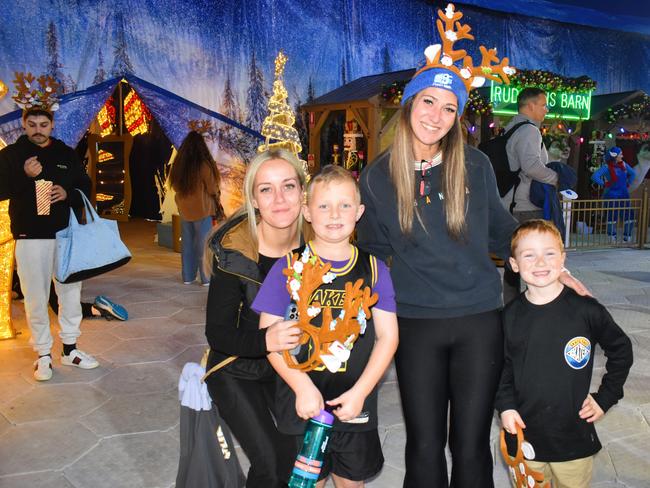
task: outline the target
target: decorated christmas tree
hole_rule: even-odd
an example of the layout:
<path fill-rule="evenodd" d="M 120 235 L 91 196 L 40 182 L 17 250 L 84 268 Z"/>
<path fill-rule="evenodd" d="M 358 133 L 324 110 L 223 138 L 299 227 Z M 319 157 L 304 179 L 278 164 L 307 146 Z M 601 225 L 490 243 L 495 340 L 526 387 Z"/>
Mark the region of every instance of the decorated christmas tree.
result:
<path fill-rule="evenodd" d="M 283 82 L 282 77 L 287 58 L 282 52 L 279 52 L 275 60 L 275 80 L 273 84 L 273 92 L 268 104 L 269 114 L 264 120 L 261 133 L 266 137 L 266 142 L 258 147 L 258 151 L 261 152 L 269 149 L 280 148 L 286 149 L 292 152 L 293 154 L 298 155 L 302 149 L 298 132 L 294 127 L 295 117 L 293 112 L 287 100 L 288 94 Z"/>

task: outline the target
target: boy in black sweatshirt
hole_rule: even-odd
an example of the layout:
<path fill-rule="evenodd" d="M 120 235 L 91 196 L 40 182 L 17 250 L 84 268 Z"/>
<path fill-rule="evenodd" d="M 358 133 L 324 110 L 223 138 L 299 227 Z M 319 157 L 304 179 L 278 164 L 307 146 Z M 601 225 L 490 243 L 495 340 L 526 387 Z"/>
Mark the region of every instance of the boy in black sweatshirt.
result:
<path fill-rule="evenodd" d="M 602 448 L 593 424 L 623 396 L 623 387 L 633 360 L 631 342 L 604 307 L 591 297 L 582 297 L 560 283 L 558 278 L 564 266 L 565 256 L 561 237 L 554 224 L 543 220 L 530 220 L 519 226 L 512 238 L 510 264 L 527 285 L 527 290 L 509 304 L 504 310 L 505 360 L 496 402 L 504 429 L 513 435 L 518 427 L 523 428 L 526 439 L 533 447 L 532 460 L 526 461 L 530 468 L 544 473 L 546 482 L 552 479 L 556 488 L 588 488 L 590 484 L 594 454 Z M 596 393 L 589 393 L 595 344 L 600 345 L 607 357 L 606 372 Z"/>

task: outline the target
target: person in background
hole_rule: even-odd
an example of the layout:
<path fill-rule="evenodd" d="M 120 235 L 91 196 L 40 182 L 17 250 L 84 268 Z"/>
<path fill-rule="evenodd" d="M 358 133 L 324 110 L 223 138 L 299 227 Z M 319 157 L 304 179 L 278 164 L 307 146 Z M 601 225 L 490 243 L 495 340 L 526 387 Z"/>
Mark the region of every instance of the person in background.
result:
<path fill-rule="evenodd" d="M 34 378 L 38 381 L 46 381 L 52 377 L 52 365 L 51 350 L 53 344 L 48 311 L 48 302 L 51 283 L 54 277 L 55 265 L 56 232 L 67 227 L 71 208 L 83 208 L 83 201 L 77 189 L 89 194 L 90 180 L 81 165 L 73 149 L 51 136 L 54 126 L 54 116 L 52 111 L 41 106 L 24 109 L 22 117 L 23 134 L 16 142 L 0 150 L 0 200 L 10 199 L 9 210 L 11 221 L 11 231 L 16 241 L 15 251 L 17 270 L 21 282 L 27 320 L 31 333 L 30 341 L 38 356 L 34 364 Z M 77 338 L 81 335 L 80 326 L 82 315 L 80 300 L 82 282 L 66 284 L 53 281 L 59 301 L 59 315 L 60 335 L 63 346 L 61 364 L 90 370 L 99 366 L 95 358 L 77 348 Z M 49 194 L 45 195 L 49 210 L 43 211 L 44 200 L 37 206 L 36 186 L 39 180 L 52 183 Z"/>
<path fill-rule="evenodd" d="M 219 223 L 225 216 L 220 200 L 220 191 L 219 186 L 220 180 L 218 168 L 202 136 L 197 131 L 190 131 L 180 146 L 176 157 L 170 171 L 169 182 L 175 193 L 175 199 L 181 219 L 182 269 L 182 279 L 184 284 L 190 284 L 194 282 L 198 272 L 203 286 L 208 286 L 210 279 L 201 266 L 201 259 L 206 238 L 212 228 L 214 219 Z"/>
<path fill-rule="evenodd" d="M 635 178 L 635 171 L 623 159 L 623 153 L 620 147 L 614 146 L 605 152 L 605 163 L 592 175 L 591 180 L 598 185 L 604 187 L 603 198 L 607 200 L 613 200 L 605 203 L 607 210 L 606 216 L 607 224 L 607 234 L 612 242 L 617 242 L 617 229 L 619 220 L 623 221 L 623 242 L 630 242 L 635 220 L 634 210 L 630 209 L 629 200 L 630 196 L 629 189 L 630 185 Z"/>
<path fill-rule="evenodd" d="M 557 161 L 567 165 L 568 159 L 571 154 L 571 149 L 567 142 L 563 140 L 553 140 L 550 144 L 547 150 L 549 162 Z"/>
<path fill-rule="evenodd" d="M 530 188 L 533 181 L 556 186 L 558 182 L 558 174 L 546 166 L 549 161 L 549 157 L 540 132 L 540 127 L 548 112 L 546 92 L 540 88 L 534 87 L 526 87 L 518 95 L 517 102 L 518 112 L 505 127 L 506 132 L 519 123 L 528 122 L 516 130 L 507 142 L 506 149 L 511 171 L 519 171 L 519 183 L 512 188 L 502 199 L 503 205 L 512 211 L 516 221 L 523 222 L 529 219 L 544 218 L 542 209 L 531 202 L 530 195 Z M 504 302 L 507 303 L 520 293 L 520 281 L 518 275 L 514 273 L 506 266 L 504 270 Z"/>
<path fill-rule="evenodd" d="M 509 209 L 514 197 L 513 215 L 520 222 L 534 218 L 542 218 L 542 209 L 534 205 L 530 200 L 530 185 L 533 180 L 548 184 L 557 185 L 558 179 L 557 173 L 546 166 L 549 161 L 547 151 L 544 145 L 539 127 L 548 113 L 546 93 L 541 88 L 529 87 L 523 89 L 519 94 L 517 100 L 518 112 L 506 126 L 506 131 L 520 122 L 529 122 L 516 130 L 509 139 L 506 146 L 511 171 L 519 171 L 519 184 L 504 196 L 502 200 L 505 207 Z"/>
<path fill-rule="evenodd" d="M 206 380 L 210 395 L 251 463 L 246 482 L 246 488 L 281 488 L 286 486 L 295 456 L 294 438 L 279 432 L 273 419 L 278 418 L 275 402 L 277 376 L 266 357 L 268 353 L 292 348 L 297 346 L 300 330 L 289 322 L 259 329 L 259 315 L 251 309 L 251 305 L 266 275 L 278 258 L 301 245 L 301 207 L 305 178 L 300 161 L 286 149 L 261 152 L 250 161 L 244 181 L 244 205 L 210 235 L 207 240 L 205 264 L 212 270 L 206 313 L 206 336 L 210 348 L 206 370 L 217 368 Z"/>
<path fill-rule="evenodd" d="M 89 318 L 102 317 L 108 320 L 117 320 L 124 321 L 128 320 L 128 311 L 121 305 L 111 300 L 107 297 L 103 295 L 97 295 L 92 303 L 88 302 L 81 302 L 82 318 Z M 23 300 L 24 298 L 20 284 L 20 278 L 14 269 L 12 284 L 12 300 Z M 53 312 L 58 315 L 59 305 L 53 281 L 50 286 L 50 292 L 48 302 Z"/>

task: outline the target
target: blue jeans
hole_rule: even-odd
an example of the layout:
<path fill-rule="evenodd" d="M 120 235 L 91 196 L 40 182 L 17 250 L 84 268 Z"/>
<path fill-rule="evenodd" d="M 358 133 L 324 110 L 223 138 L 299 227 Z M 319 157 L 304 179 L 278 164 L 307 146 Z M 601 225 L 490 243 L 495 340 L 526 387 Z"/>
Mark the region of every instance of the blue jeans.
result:
<path fill-rule="evenodd" d="M 624 225 L 624 238 L 630 238 L 633 231 L 635 220 L 635 212 L 631 209 L 629 200 L 623 200 L 624 197 L 620 199 L 614 197 L 610 197 L 612 201 L 605 201 L 605 208 L 608 208 L 606 215 L 607 225 L 607 234 L 610 236 L 616 236 L 618 223 L 619 221 L 623 221 Z"/>
<path fill-rule="evenodd" d="M 182 276 L 183 282 L 194 282 L 198 269 L 202 283 L 208 283 L 210 280 L 210 275 L 206 276 L 202 266 L 202 262 L 203 250 L 206 238 L 212 227 L 212 217 L 210 216 L 197 221 L 186 221 L 181 218 Z"/>

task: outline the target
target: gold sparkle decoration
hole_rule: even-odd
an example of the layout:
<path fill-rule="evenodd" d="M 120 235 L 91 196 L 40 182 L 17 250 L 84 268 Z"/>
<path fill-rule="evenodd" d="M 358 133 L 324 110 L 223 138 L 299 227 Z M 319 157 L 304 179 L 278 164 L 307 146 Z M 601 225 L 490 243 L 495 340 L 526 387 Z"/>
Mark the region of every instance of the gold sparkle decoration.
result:
<path fill-rule="evenodd" d="M 15 242 L 10 230 L 10 221 L 8 212 L 9 200 L 0 202 L 0 339 L 9 339 L 14 338 L 16 334 L 12 324 L 11 315 L 12 282 L 13 278 Z"/>
<path fill-rule="evenodd" d="M 127 129 L 132 136 L 148 133 L 149 128 L 149 121 L 152 120 L 152 116 L 148 109 L 134 90 L 131 90 L 124 99 L 124 116 Z"/>
<path fill-rule="evenodd" d="M 108 161 L 112 161 L 114 159 L 114 155 L 111 153 L 102 149 L 100 149 L 98 155 L 98 162 L 103 163 Z"/>
<path fill-rule="evenodd" d="M 275 75 L 276 79 L 282 77 L 284 71 L 285 65 L 288 59 L 286 55 L 281 51 L 280 51 L 277 56 L 275 60 Z"/>
<path fill-rule="evenodd" d="M 100 109 L 97 118 L 101 131 L 100 136 L 104 137 L 111 134 L 113 131 L 113 125 L 110 120 L 109 116 L 108 111 L 105 105 Z"/>
<path fill-rule="evenodd" d="M 11 305 L 15 242 L 11 233 L 10 226 L 10 220 L 8 210 L 10 200 L 0 201 L 0 339 L 9 339 L 14 338 L 16 334 L 11 322 Z M 8 90 L 6 85 L 0 79 L 0 99 L 4 97 Z M 4 141 L 0 140 L 0 149 L 5 146 Z"/>
<path fill-rule="evenodd" d="M 298 155 L 302 149 L 298 133 L 294 126 L 295 121 L 295 117 L 292 110 L 287 101 L 288 93 L 284 85 L 282 78 L 286 62 L 288 58 L 281 50 L 275 60 L 275 80 L 273 84 L 273 92 L 268 103 L 269 115 L 265 118 L 261 131 L 262 135 L 266 137 L 266 141 L 258 147 L 258 152 L 279 148 L 286 149 L 296 155 Z"/>

